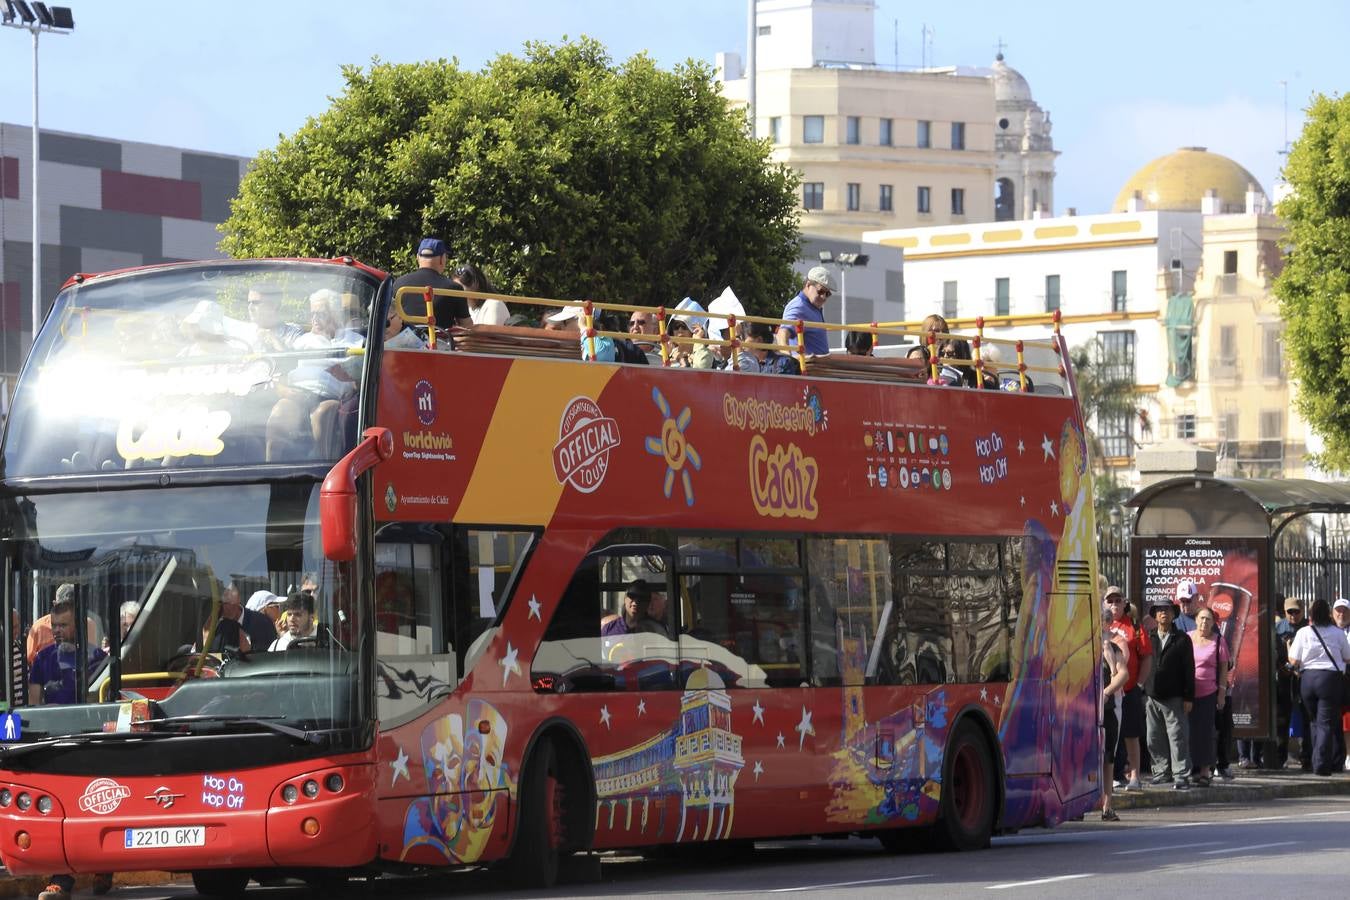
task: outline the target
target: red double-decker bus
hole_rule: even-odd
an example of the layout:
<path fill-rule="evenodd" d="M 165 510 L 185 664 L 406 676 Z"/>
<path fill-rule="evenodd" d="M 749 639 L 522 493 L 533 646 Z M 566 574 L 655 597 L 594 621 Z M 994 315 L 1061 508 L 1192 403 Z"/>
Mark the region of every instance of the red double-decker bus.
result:
<path fill-rule="evenodd" d="M 179 263 L 69 281 L 21 376 L 4 440 L 0 506 L 6 641 L 23 660 L 5 694 L 14 706 L 0 758 L 0 857 L 16 875 L 158 869 L 190 871 L 203 894 L 238 894 L 253 877 L 339 878 L 351 873 L 508 861 L 512 875 L 541 886 L 589 850 L 841 833 L 872 833 L 891 849 L 919 841 L 966 850 L 986 846 L 992 833 L 1081 817 L 1099 797 L 1094 526 L 1083 423 L 1059 336 L 1023 348 L 1036 389 L 1011 392 L 936 385 L 921 361 L 810 358 L 801 377 L 582 361 L 583 334 L 481 326 L 437 340 L 398 331 L 423 304 L 391 297 L 389 278 L 350 260 Z"/>

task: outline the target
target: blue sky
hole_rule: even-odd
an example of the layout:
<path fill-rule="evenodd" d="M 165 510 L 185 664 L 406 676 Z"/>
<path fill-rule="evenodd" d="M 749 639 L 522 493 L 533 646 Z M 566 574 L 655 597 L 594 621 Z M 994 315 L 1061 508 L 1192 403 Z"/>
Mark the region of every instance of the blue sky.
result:
<path fill-rule="evenodd" d="M 173 0 L 70 0 L 77 26 L 73 34 L 41 39 L 41 115 L 43 127 L 251 156 L 323 109 L 340 86 L 339 65 L 368 63 L 373 55 L 392 62 L 446 57 L 474 70 L 501 52 L 518 52 L 524 42 L 590 35 L 605 43 L 616 60 L 645 50 L 664 66 L 745 47 L 746 0 L 686 0 L 669 4 L 640 0 L 432 0 L 353 3 L 346 0 Z M 1080 213 L 1104 212 L 1129 175 L 1149 160 L 1178 147 L 1196 145 L 1230 156 L 1251 170 L 1270 193 L 1278 169 L 1286 119 L 1281 81 L 1287 82 L 1289 139 L 1297 137 L 1303 107 L 1314 92 L 1340 93 L 1350 82 L 1350 56 L 1343 47 L 1350 30 L 1350 4 L 1341 0 L 1294 0 L 1273 4 L 1244 0 L 1141 0 L 1115 5 L 1059 0 L 923 2 L 878 0 L 877 61 L 892 63 L 897 34 L 900 64 L 918 64 L 922 25 L 933 28 L 931 60 L 938 64 L 989 65 L 1001 37 L 1009 63 L 1028 79 L 1038 102 L 1051 113 L 1059 157 L 1055 207 L 1076 206 Z M 31 48 L 27 33 L 0 28 L 0 121 L 27 124 L 31 119 Z"/>

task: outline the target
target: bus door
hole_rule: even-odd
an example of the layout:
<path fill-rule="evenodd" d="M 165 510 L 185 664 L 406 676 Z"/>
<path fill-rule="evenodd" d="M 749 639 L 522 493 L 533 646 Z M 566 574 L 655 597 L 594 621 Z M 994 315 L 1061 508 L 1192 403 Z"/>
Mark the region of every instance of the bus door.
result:
<path fill-rule="evenodd" d="M 699 754 L 708 755 L 712 788 L 704 805 L 697 808 L 700 840 L 819 830 L 821 810 L 825 804 L 825 756 L 837 741 L 838 697 L 823 698 L 810 688 L 807 667 L 808 641 L 799 542 L 792 538 L 738 538 L 721 535 L 681 535 L 676 555 L 681 668 L 686 672 L 682 732 L 689 740 L 677 748 L 677 763 L 697 772 Z"/>

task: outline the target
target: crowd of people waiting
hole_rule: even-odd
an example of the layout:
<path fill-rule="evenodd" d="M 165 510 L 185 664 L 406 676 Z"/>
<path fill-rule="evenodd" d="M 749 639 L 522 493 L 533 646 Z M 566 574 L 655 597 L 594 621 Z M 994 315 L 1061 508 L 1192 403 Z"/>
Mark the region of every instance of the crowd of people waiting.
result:
<path fill-rule="evenodd" d="M 1140 791 L 1145 785 L 1183 790 L 1210 787 L 1214 778 L 1233 779 L 1230 763 L 1233 730 L 1230 691 L 1233 675 L 1226 637 L 1219 629 L 1214 610 L 1205 605 L 1194 581 L 1179 581 L 1172 602 L 1154 601 L 1139 615 L 1118 586 L 1107 587 L 1102 600 L 1102 701 L 1105 727 L 1103 821 L 1119 820 L 1112 806 L 1112 790 Z M 1277 595 L 1277 652 L 1276 742 L 1236 741 L 1238 768 L 1284 768 L 1288 763 L 1322 776 L 1350 770 L 1350 696 L 1343 696 L 1343 675 L 1350 660 L 1350 599 L 1314 600 L 1307 611 L 1311 622 L 1303 622 L 1303 603 Z M 1293 741 L 1297 741 L 1297 759 L 1285 760 Z"/>

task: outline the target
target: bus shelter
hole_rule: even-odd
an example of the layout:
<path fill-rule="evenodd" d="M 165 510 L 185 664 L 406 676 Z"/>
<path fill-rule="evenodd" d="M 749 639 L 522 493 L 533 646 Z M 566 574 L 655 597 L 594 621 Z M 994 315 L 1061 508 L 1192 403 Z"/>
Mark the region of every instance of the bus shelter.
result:
<path fill-rule="evenodd" d="M 1201 602 L 1213 609 L 1229 651 L 1233 672 L 1230 688 L 1235 736 L 1242 738 L 1274 738 L 1274 703 L 1276 648 L 1273 599 L 1277 593 L 1299 597 L 1306 603 L 1319 596 L 1331 598 L 1346 590 L 1350 561 L 1331 548 L 1345 545 L 1339 538 L 1350 533 L 1350 483 L 1291 479 L 1263 479 L 1187 476 L 1165 480 L 1143 489 L 1126 503 L 1137 510 L 1129 544 L 1130 597 L 1146 612 L 1152 602 L 1173 602 L 1179 581 L 1192 580 L 1199 588 Z"/>

